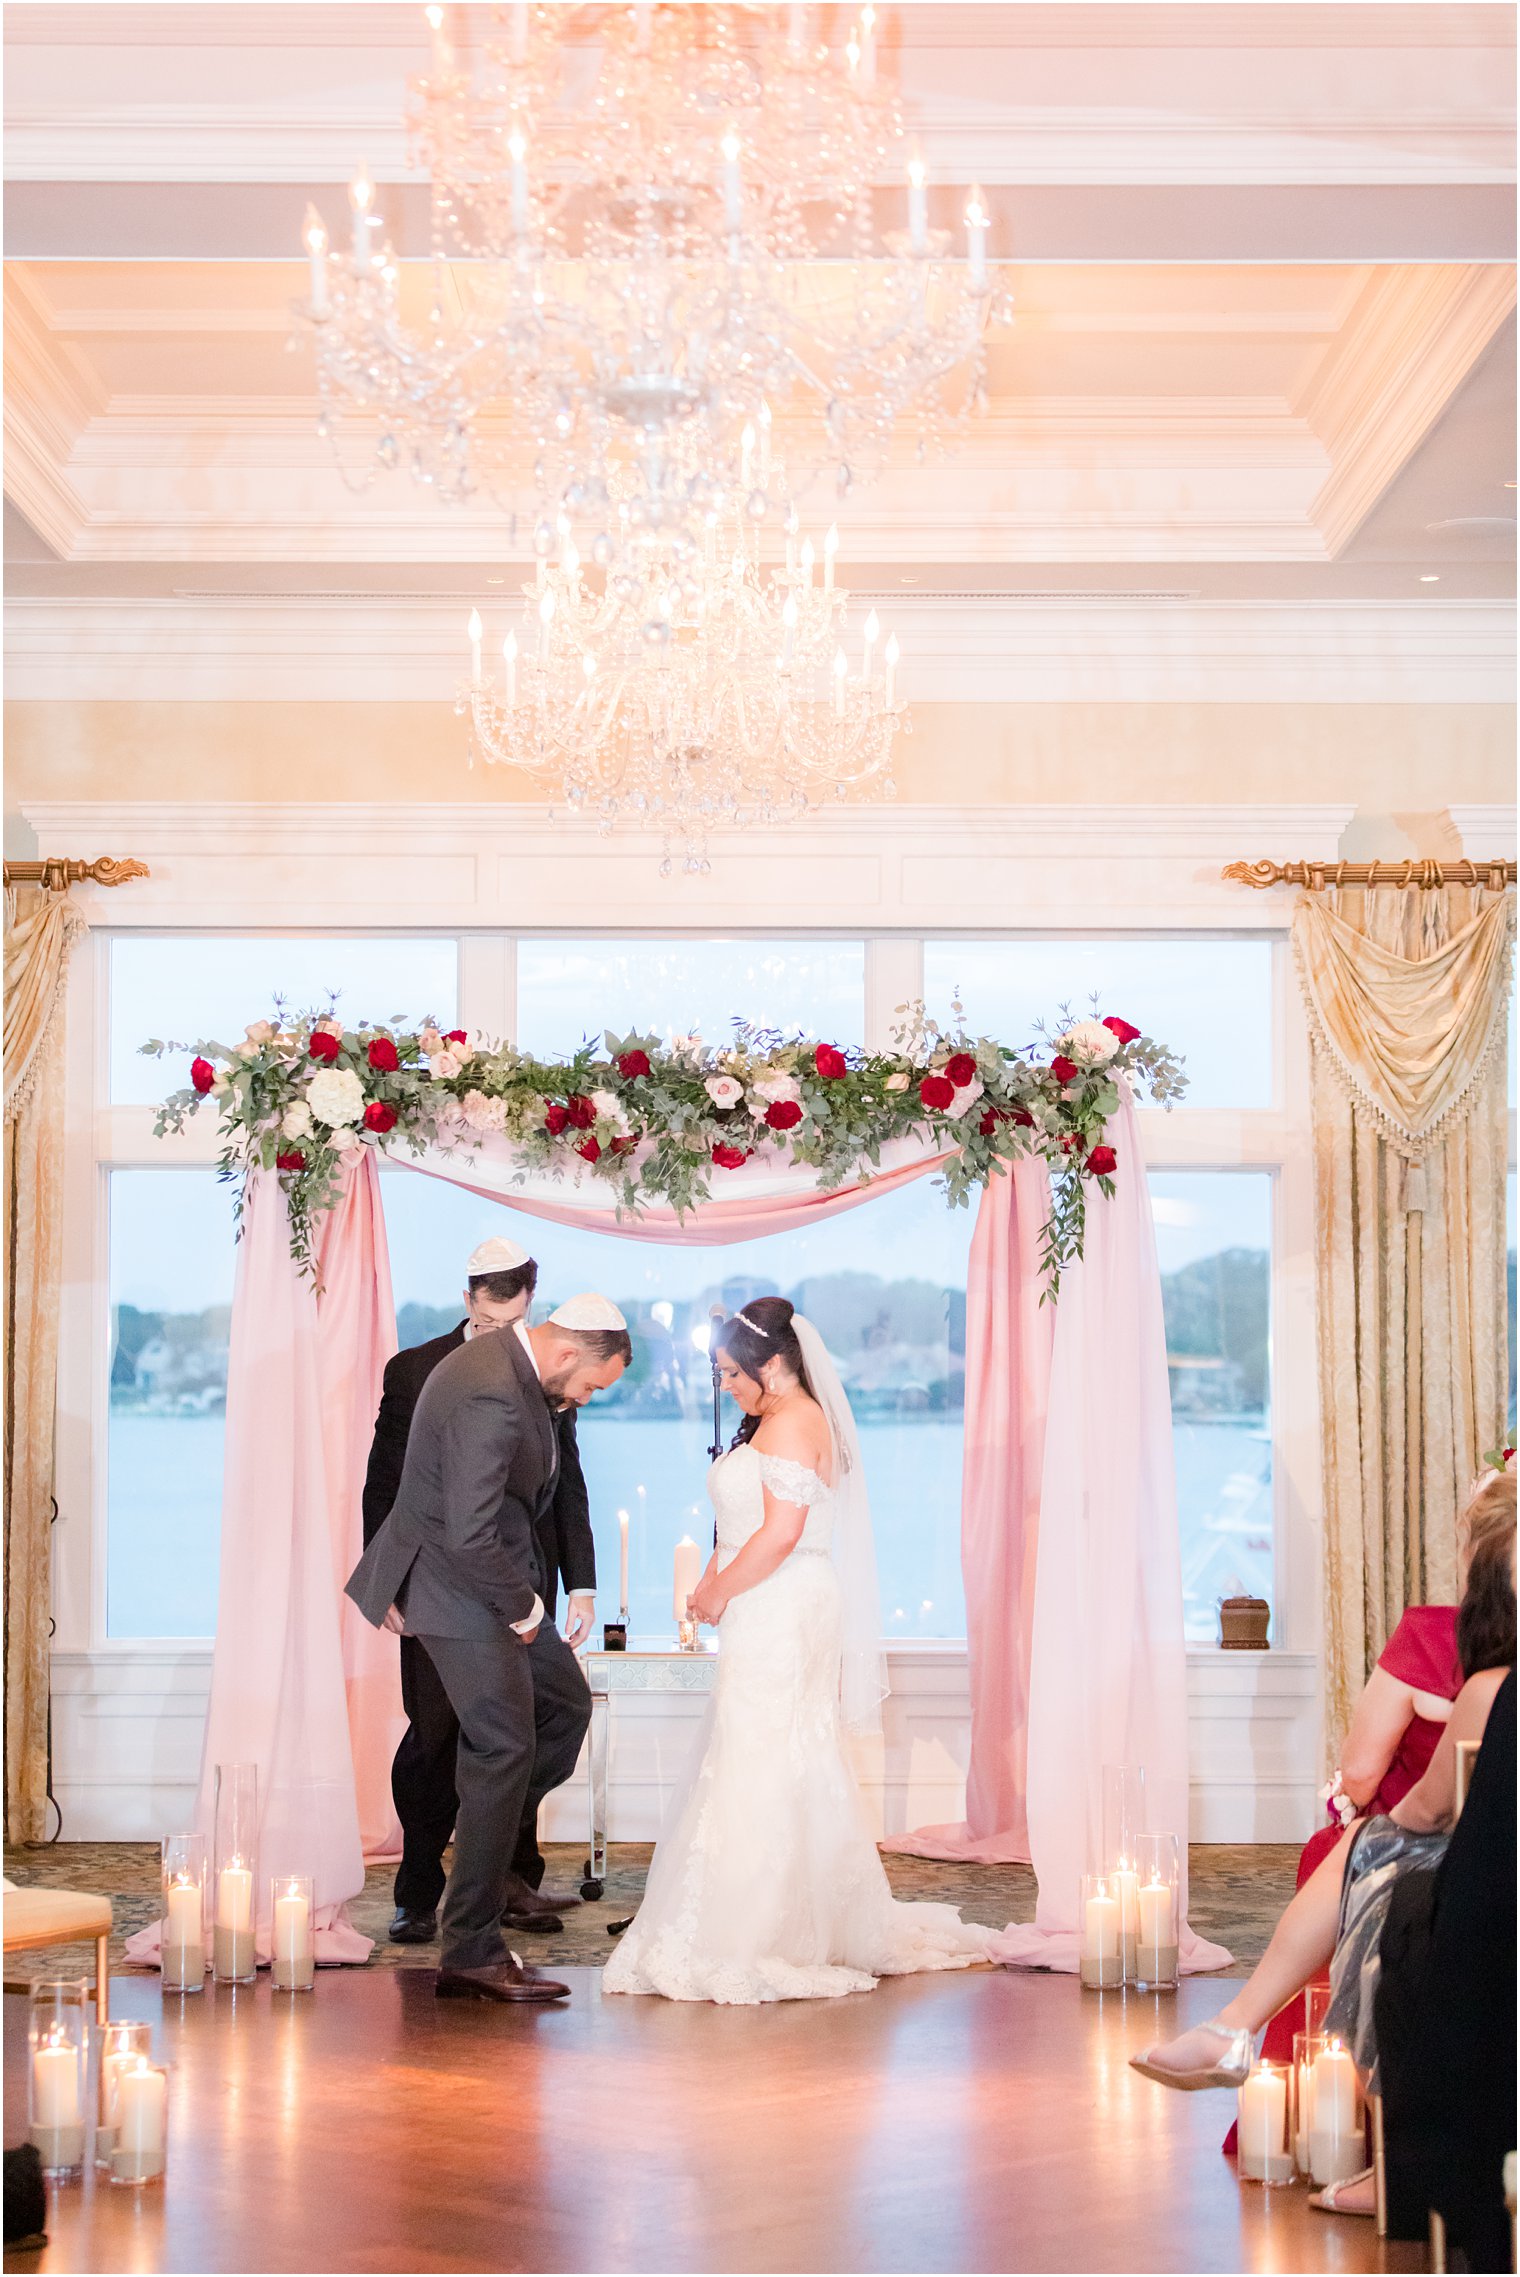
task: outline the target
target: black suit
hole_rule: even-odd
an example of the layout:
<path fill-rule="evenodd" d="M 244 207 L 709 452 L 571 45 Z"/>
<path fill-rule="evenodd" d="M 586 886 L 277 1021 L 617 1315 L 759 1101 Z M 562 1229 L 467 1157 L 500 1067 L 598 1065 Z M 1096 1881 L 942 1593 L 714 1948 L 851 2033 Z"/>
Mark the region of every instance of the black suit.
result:
<path fill-rule="evenodd" d="M 415 1635 L 400 1639 L 402 1694 L 409 1723 L 394 1760 L 391 1787 L 405 1842 L 394 1888 L 396 1905 L 421 1914 L 435 1910 L 444 1886 L 443 1855 L 453 1831 L 458 1808 L 455 1775 L 460 1725 L 435 1667 Z M 575 1410 L 558 1416 L 560 1470 L 553 1496 L 535 1525 L 539 1590 L 546 1618 L 530 1650 L 536 1700 L 584 1723 L 585 1686 L 578 1667 L 554 1629 L 560 1581 L 568 1594 L 595 1591 L 595 1560 L 587 1491 L 578 1453 Z M 442 1360 L 465 1344 L 464 1322 L 449 1334 L 399 1353 L 388 1363 L 363 1494 L 363 1525 L 366 1548 L 389 1515 L 399 1490 L 412 1420 L 422 1388 Z M 537 1798 L 529 1796 L 512 1861 L 513 1869 L 536 1889 L 543 1878 L 544 1862 L 537 1843 Z"/>

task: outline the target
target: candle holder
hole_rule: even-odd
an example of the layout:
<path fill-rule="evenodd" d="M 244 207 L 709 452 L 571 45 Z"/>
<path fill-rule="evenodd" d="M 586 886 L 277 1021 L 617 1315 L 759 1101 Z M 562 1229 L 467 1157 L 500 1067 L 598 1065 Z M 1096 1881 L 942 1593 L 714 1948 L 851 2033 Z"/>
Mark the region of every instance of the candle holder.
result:
<path fill-rule="evenodd" d="M 1180 1931 L 1180 1843 L 1176 1834 L 1144 1834 L 1136 1840 L 1136 1929 L 1133 1980 L 1142 1991 L 1174 1990 L 1177 1986 Z"/>
<path fill-rule="evenodd" d="M 112 2021 L 96 2029 L 95 2038 L 98 2051 L 97 2078 L 97 2117 L 95 2135 L 95 2164 L 108 2167 L 118 2133 L 117 2084 L 122 2069 L 134 2068 L 139 2060 L 152 2060 L 152 2027 L 147 2021 Z"/>
<path fill-rule="evenodd" d="M 1131 1765 L 1104 1765 L 1101 1772 L 1101 1858 L 1105 1871 L 1111 1873 L 1121 1858 L 1132 1862 L 1145 1818 L 1144 1799 L 1145 1774 L 1143 1767 Z"/>
<path fill-rule="evenodd" d="M 1277 2188 L 1295 2178 L 1293 2076 L 1289 2067 L 1269 2061 L 1256 2061 L 1238 2091 L 1238 2172 L 1241 2179 Z"/>
<path fill-rule="evenodd" d="M 691 1619 L 682 1619 L 677 1623 L 678 1635 L 678 1648 L 682 1653 L 695 1653 L 698 1649 L 698 1623 Z"/>
<path fill-rule="evenodd" d="M 1121 1926 L 1121 1900 L 1113 1875 L 1087 1873 L 1081 1880 L 1079 1978 L 1084 1988 L 1096 1990 L 1119 1989 L 1124 1983 Z"/>
<path fill-rule="evenodd" d="M 187 1833 L 163 1838 L 161 1854 L 161 1973 L 163 1990 L 184 1993 L 201 1993 L 205 1979 L 206 1841 L 203 1833 Z"/>
<path fill-rule="evenodd" d="M 116 2083 L 117 2133 L 110 2160 L 109 2177 L 112 2184 L 138 2186 L 160 2179 L 165 2171 L 167 2116 L 167 2070 L 142 2056 L 119 2070 Z"/>
<path fill-rule="evenodd" d="M 625 1609 L 617 1623 L 605 1623 L 603 1627 L 603 1650 L 610 1653 L 619 1652 L 626 1652 L 628 1640 L 628 1617 Z"/>
<path fill-rule="evenodd" d="M 254 1898 L 258 1832 L 257 1767 L 246 1764 L 219 1765 L 216 1771 L 213 1972 L 218 1983 L 253 1983 L 256 1971 Z"/>
<path fill-rule="evenodd" d="M 313 1935 L 314 1915 L 313 1879 L 309 1876 L 283 1875 L 275 1877 L 269 1885 L 270 1916 L 272 1923 L 271 1985 L 275 1991 L 308 1992 L 314 1988 L 315 1976 Z"/>
<path fill-rule="evenodd" d="M 29 2138 L 38 2150 L 44 2172 L 59 2176 L 77 2173 L 83 2167 L 89 2046 L 88 2025 L 89 1987 L 83 1978 L 39 1980 L 31 1988 L 28 2036 Z"/>
<path fill-rule="evenodd" d="M 1300 2175 L 1306 2178 L 1311 2174 L 1311 2158 L 1309 2137 L 1310 2117 L 1313 2108 L 1312 2089 L 1312 2067 L 1325 2046 L 1324 2035 L 1316 2031 L 1297 2031 L 1293 2037 L 1293 2054 L 1295 2159 Z"/>
<path fill-rule="evenodd" d="M 1317 2187 L 1325 2187 L 1360 2173 L 1366 2165 L 1363 2082 L 1348 2048 L 1336 2037 L 1325 2036 L 1307 2070 L 1309 2106 L 1305 2130 L 1311 2179 Z"/>

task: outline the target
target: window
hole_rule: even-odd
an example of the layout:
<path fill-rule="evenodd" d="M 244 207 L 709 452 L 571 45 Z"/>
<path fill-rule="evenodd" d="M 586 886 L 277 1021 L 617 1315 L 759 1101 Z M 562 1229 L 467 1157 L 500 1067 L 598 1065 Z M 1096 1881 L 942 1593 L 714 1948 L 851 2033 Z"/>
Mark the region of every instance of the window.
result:
<path fill-rule="evenodd" d="M 1120 1014 L 1168 1045 L 1185 1063 L 1190 1083 L 1181 1107 L 1263 1109 L 1273 1105 L 1271 946 L 1266 940 L 1199 937 L 1180 939 L 932 940 L 925 947 L 925 999 L 932 1016 L 947 1021 L 953 999 L 964 1004 L 968 1029 L 1019 1047 L 1034 1041 L 1036 1021 L 1054 1028 L 1063 1003 L 1079 1018 L 1089 1012 L 1096 992 L 1103 1015 Z"/>
<path fill-rule="evenodd" d="M 884 1633 L 890 1639 L 964 1636 L 959 1540 L 966 1276 L 973 1213 L 952 1209 L 928 1179 L 802 1231 L 724 1247 L 670 1247 L 566 1228 L 514 1215 L 431 1179 L 395 1172 L 384 1179 L 395 1294 L 405 1342 L 418 1342 L 454 1326 L 468 1251 L 484 1234 L 507 1229 L 541 1260 L 537 1318 L 577 1291 L 596 1287 L 619 1303 L 633 1328 L 634 1362 L 611 1394 L 599 1396 L 581 1420 L 579 1436 L 597 1543 L 599 1620 L 615 1617 L 619 1557 L 617 1511 L 630 1512 L 630 1612 L 636 1634 L 660 1636 L 672 1632 L 672 1551 L 683 1533 L 711 1542 L 706 1476 L 713 1431 L 711 1372 L 703 1345 L 714 1302 L 730 1312 L 761 1292 L 787 1294 L 812 1318 L 837 1361 L 860 1426 L 876 1534 Z M 719 1431 L 726 1446 L 740 1418 L 726 1401 Z"/>
<path fill-rule="evenodd" d="M 864 1033 L 864 946 L 861 941 L 621 940 L 555 941 L 536 939 L 519 943 L 517 1045 L 525 1052 L 550 1057 L 570 1052 L 587 1035 L 599 1042 L 603 1032 L 701 1033 L 710 1043 L 726 1040 L 735 1017 L 773 1028 L 800 1028 L 843 1045 L 860 1044 Z"/>
<path fill-rule="evenodd" d="M 1240 1593 L 1274 1599 L 1270 1347 L 1271 1178 L 1254 1172 L 1153 1173 L 1149 1176 L 1167 1330 L 1186 1633 L 1189 1643 L 1218 1642 L 1217 1605 L 1221 1597 Z"/>
<path fill-rule="evenodd" d="M 110 1270 L 111 1343 L 107 1477 L 107 1633 L 112 1639 L 211 1636 L 216 1622 L 228 1339 L 234 1271 L 233 1190 L 207 1169 L 115 1169 L 110 1178 Z"/>
<path fill-rule="evenodd" d="M 152 1104 L 189 1081 L 188 1055 L 144 1058 L 139 1047 L 151 1037 L 189 1042 L 207 1036 L 230 1046 L 241 1041 L 246 1024 L 271 1011 L 277 996 L 298 1012 L 332 1001 L 349 1017 L 375 1020 L 436 1018 L 446 1027 L 455 1021 L 458 995 L 458 944 L 453 938 L 250 937 L 200 936 L 117 936 L 111 943 L 111 1100 L 118 1104 Z"/>

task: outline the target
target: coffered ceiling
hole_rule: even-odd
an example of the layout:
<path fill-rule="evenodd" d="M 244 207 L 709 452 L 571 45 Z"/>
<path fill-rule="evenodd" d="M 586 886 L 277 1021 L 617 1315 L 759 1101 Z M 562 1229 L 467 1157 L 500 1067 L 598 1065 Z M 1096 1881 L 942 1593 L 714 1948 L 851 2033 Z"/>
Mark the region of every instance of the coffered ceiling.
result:
<path fill-rule="evenodd" d="M 949 221 L 973 177 L 988 188 L 1018 315 L 992 351 L 990 413 L 943 462 L 895 464 L 840 516 L 852 582 L 930 606 L 937 596 L 1173 596 L 1195 604 L 1495 606 L 1514 590 L 1513 10 L 1496 5 L 1270 0 L 1264 5 L 918 0 L 885 12 L 893 60 Z M 398 607 L 508 583 L 523 549 L 498 512 L 448 510 L 399 474 L 355 495 L 315 433 L 311 353 L 289 318 L 305 272 L 292 253 L 308 196 L 338 220 L 347 176 L 362 157 L 381 184 L 387 228 L 407 255 L 425 250 L 425 193 L 408 172 L 400 124 L 406 74 L 425 59 L 420 8 L 384 5 L 57 3 L 6 10 L 6 528 L 13 639 L 28 610 L 132 602 L 307 596 L 314 608 L 383 593 Z M 591 37 L 596 11 L 576 10 L 570 28 Z"/>

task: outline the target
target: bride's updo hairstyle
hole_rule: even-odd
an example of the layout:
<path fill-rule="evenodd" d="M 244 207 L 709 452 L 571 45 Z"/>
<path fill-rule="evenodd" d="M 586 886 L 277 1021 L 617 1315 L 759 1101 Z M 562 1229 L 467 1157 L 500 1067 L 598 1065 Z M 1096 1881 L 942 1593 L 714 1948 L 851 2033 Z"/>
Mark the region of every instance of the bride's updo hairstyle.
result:
<path fill-rule="evenodd" d="M 765 1367 L 776 1357 L 810 1391 L 802 1350 L 793 1323 L 795 1308 L 788 1299 L 773 1296 L 754 1299 L 726 1321 L 716 1337 L 715 1352 L 721 1352 L 744 1374 L 760 1383 Z M 737 1446 L 753 1438 L 762 1420 L 757 1416 L 744 1416 L 730 1445 Z"/>

